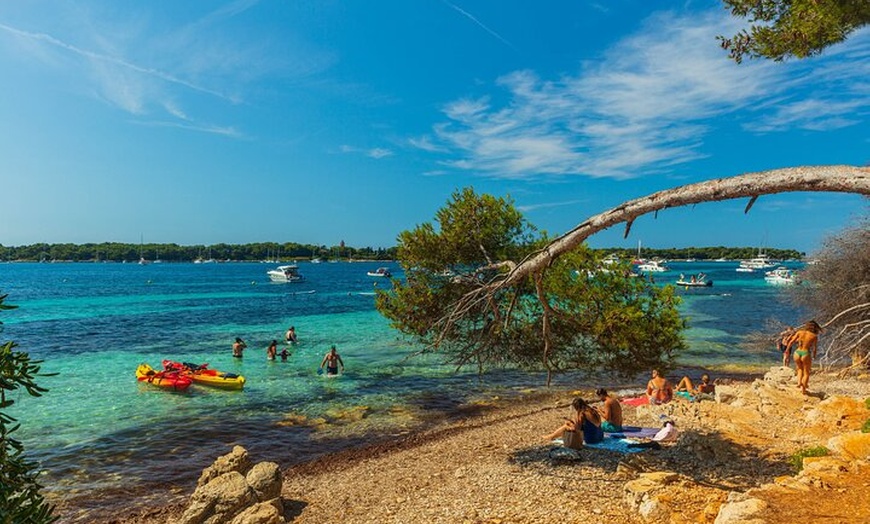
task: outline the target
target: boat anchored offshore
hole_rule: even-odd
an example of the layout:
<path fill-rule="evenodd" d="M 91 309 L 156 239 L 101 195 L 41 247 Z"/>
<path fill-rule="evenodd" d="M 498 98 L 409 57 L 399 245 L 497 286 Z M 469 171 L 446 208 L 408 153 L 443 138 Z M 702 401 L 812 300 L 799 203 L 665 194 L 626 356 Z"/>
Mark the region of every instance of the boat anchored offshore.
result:
<path fill-rule="evenodd" d="M 283 265 L 271 270 L 267 271 L 267 274 L 272 282 L 292 283 L 296 282 L 300 282 L 304 280 L 304 278 L 298 271 L 298 266 L 294 264 L 292 265 Z"/>
<path fill-rule="evenodd" d="M 772 284 L 800 284 L 800 278 L 796 272 L 783 266 L 781 266 L 765 273 L 765 281 Z"/>
<path fill-rule="evenodd" d="M 661 261 L 655 260 L 649 260 L 640 264 L 637 268 L 638 272 L 644 273 L 655 272 L 665 272 L 670 269 Z"/>
<path fill-rule="evenodd" d="M 380 267 L 373 271 L 367 271 L 367 275 L 371 277 L 381 277 L 388 278 L 392 276 L 392 275 L 388 268 L 384 267 Z"/>
<path fill-rule="evenodd" d="M 713 285 L 713 281 L 706 279 L 707 275 L 703 273 L 699 273 L 698 275 L 693 275 L 687 280 L 682 273 L 676 283 L 677 286 L 690 287 L 708 287 Z"/>

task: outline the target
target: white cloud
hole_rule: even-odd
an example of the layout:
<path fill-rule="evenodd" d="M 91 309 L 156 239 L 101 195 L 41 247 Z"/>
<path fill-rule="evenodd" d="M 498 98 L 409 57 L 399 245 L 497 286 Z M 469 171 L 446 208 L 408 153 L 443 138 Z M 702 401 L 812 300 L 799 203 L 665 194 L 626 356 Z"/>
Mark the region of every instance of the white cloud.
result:
<path fill-rule="evenodd" d="M 457 169 L 476 171 L 501 178 L 525 178 L 546 175 L 576 175 L 625 178 L 658 172 L 705 156 L 703 139 L 715 129 L 715 119 L 727 116 L 758 132 L 797 127 L 821 130 L 851 125 L 860 120 L 852 117 L 869 107 L 868 97 L 854 96 L 856 90 L 867 89 L 870 64 L 861 35 L 846 49 L 811 61 L 776 63 L 768 61 L 747 61 L 739 65 L 729 60 L 717 44 L 715 35 L 735 33 L 737 22 L 720 9 L 690 16 L 661 12 L 650 17 L 639 31 L 614 45 L 599 60 L 586 62 L 578 73 L 553 80 L 542 79 L 534 71 L 516 71 L 499 78 L 496 85 L 509 95 L 458 99 L 443 106 L 447 120 L 433 126 L 433 140 L 416 144 L 429 152 L 448 148 L 453 157 L 443 163 Z M 853 95 L 851 100 L 836 100 L 838 96 Z M 508 100 L 497 105 L 493 100 Z"/>
<path fill-rule="evenodd" d="M 347 145 L 342 145 L 338 147 L 342 153 L 353 154 L 360 154 L 375 159 L 379 159 L 395 155 L 392 150 L 382 148 L 372 148 L 368 149 Z"/>

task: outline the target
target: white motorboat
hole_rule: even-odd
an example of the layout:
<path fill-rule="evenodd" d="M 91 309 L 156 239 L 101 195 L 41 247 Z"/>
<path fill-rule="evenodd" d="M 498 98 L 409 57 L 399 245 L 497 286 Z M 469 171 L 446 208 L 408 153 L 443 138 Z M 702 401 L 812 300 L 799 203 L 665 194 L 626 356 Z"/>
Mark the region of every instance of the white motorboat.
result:
<path fill-rule="evenodd" d="M 642 273 L 655 272 L 664 272 L 670 270 L 662 261 L 656 260 L 649 260 L 644 262 L 637 266 L 637 270 Z"/>
<path fill-rule="evenodd" d="M 800 283 L 800 278 L 796 272 L 783 266 L 781 266 L 765 273 L 765 281 L 772 284 L 796 284 Z"/>
<path fill-rule="evenodd" d="M 272 282 L 276 282 L 289 283 L 300 282 L 305 279 L 298 271 L 298 266 L 294 264 L 295 265 L 283 265 L 271 270 L 267 271 L 267 274 Z"/>
<path fill-rule="evenodd" d="M 381 267 L 373 271 L 367 271 L 367 275 L 371 277 L 381 277 L 388 278 L 393 276 L 387 267 Z"/>
<path fill-rule="evenodd" d="M 707 275 L 703 273 L 699 273 L 698 275 L 693 275 L 687 280 L 682 273 L 676 283 L 677 286 L 686 287 L 708 287 L 713 285 L 713 280 L 707 280 Z"/>

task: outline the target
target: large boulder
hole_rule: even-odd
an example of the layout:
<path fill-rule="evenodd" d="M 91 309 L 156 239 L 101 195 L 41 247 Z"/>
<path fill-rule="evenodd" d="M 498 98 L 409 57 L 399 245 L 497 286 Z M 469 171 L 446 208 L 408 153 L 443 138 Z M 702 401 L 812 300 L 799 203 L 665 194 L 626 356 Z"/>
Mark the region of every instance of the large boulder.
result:
<path fill-rule="evenodd" d="M 237 471 L 231 471 L 211 480 L 205 485 L 197 488 L 193 495 L 189 506 L 180 519 L 179 524 L 222 524 L 228 522 L 236 515 L 246 508 L 257 502 L 256 492 L 246 481 L 244 477 Z"/>
<path fill-rule="evenodd" d="M 851 432 L 836 436 L 830 439 L 827 444 L 828 448 L 840 454 L 850 460 L 866 460 L 870 459 L 870 433 Z"/>
<path fill-rule="evenodd" d="M 759 499 L 750 497 L 741 493 L 732 492 L 729 496 L 726 504 L 722 505 L 716 518 L 713 524 L 765 524 L 766 522 L 763 517 L 765 511 L 768 507 L 767 503 Z"/>
<path fill-rule="evenodd" d="M 277 463 L 264 462 L 251 466 L 247 451 L 240 446 L 235 446 L 231 453 L 220 457 L 209 467 L 204 469 L 188 507 L 177 524 L 280 524 L 285 522 L 283 516 L 283 504 L 280 497 L 282 489 L 282 476 Z"/>
<path fill-rule="evenodd" d="M 245 475 L 251 466 L 247 450 L 241 446 L 236 445 L 231 452 L 216 459 L 214 463 L 203 471 L 197 483 L 197 487 L 203 486 L 212 480 L 226 473 L 233 471 L 238 472 Z"/>

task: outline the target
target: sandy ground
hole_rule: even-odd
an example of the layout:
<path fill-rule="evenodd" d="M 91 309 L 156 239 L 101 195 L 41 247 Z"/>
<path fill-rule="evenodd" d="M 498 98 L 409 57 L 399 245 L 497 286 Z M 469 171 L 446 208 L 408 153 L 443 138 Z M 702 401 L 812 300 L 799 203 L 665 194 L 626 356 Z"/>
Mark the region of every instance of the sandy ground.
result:
<path fill-rule="evenodd" d="M 579 523 L 583 522 L 640 523 L 645 521 L 624 502 L 624 485 L 642 471 L 673 471 L 681 476 L 668 495 L 674 511 L 670 522 L 712 522 L 729 491 L 745 491 L 793 473 L 788 463 L 789 454 L 806 445 L 798 422 L 803 398 L 794 397 L 797 413 L 782 413 L 783 420 L 794 419 L 794 425 L 782 424 L 774 447 L 749 438 L 743 442 L 717 442 L 729 457 L 712 468 L 677 446 L 630 455 L 586 448 L 573 457 L 564 457 L 542 436 L 558 426 L 563 416 L 569 415 L 571 395 L 564 393 L 535 394 L 520 402 L 505 403 L 496 399 L 478 406 L 473 415 L 432 425 L 386 442 L 331 455 L 286 469 L 283 495 L 286 521 L 296 523 Z M 870 476 L 866 468 L 843 480 L 843 486 L 822 486 L 806 492 L 822 501 L 814 510 L 795 510 L 794 494 L 771 495 L 769 522 L 850 522 L 837 516 L 857 514 L 843 509 L 868 506 L 865 495 L 870 491 Z M 170 523 L 183 512 L 182 504 L 171 504 L 146 510 L 136 508 L 109 516 L 92 514 L 92 523 Z M 814 384 L 819 396 L 838 394 L 870 397 L 870 380 L 846 381 L 815 375 Z M 628 406 L 624 408 L 627 424 L 653 426 L 648 413 Z M 849 486 L 864 487 L 857 495 Z M 684 426 L 684 435 L 696 431 Z M 323 431 L 322 438 L 329 438 L 329 430 Z M 684 409 L 687 420 L 692 415 Z"/>

